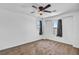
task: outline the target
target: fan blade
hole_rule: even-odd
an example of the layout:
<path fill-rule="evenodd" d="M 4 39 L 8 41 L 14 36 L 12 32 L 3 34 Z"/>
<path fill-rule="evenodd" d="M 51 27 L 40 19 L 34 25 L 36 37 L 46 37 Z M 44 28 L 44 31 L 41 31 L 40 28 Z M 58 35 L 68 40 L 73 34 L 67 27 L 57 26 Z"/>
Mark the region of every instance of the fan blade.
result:
<path fill-rule="evenodd" d="M 54 12 L 56 12 L 56 10 L 51 11 Z"/>
<path fill-rule="evenodd" d="M 30 13 L 34 13 L 36 12 L 32 12 Z"/>
<path fill-rule="evenodd" d="M 44 10 L 50 7 L 52 5 L 49 4 L 42 9 Z"/>
<path fill-rule="evenodd" d="M 32 7 L 36 9 L 37 9 L 37 7 L 33 5 Z"/>
<path fill-rule="evenodd" d="M 43 11 L 46 12 L 50 12 L 48 13 L 56 12 L 56 10 L 51 11 L 45 10 Z"/>
<path fill-rule="evenodd" d="M 44 12 L 52 13 L 51 12 L 51 11 L 44 10 Z"/>

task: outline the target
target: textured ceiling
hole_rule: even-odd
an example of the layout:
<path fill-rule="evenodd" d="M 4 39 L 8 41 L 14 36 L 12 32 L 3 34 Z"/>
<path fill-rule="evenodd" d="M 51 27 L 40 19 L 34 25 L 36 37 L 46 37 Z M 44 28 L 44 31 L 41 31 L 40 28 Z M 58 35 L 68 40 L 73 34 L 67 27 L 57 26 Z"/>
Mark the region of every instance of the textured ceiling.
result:
<path fill-rule="evenodd" d="M 2 3 L 1 5 L 0 3 L 0 8 L 3 9 L 13 12 L 22 14 L 29 15 L 37 17 L 46 17 L 53 16 L 64 12 L 73 11 L 71 12 L 76 11 L 78 11 L 79 9 L 79 4 L 77 3 L 50 3 L 51 5 L 52 6 L 47 9 L 47 10 L 52 11 L 56 9 L 56 12 L 48 13 L 44 13 L 42 14 L 44 15 L 40 16 L 36 9 L 32 8 L 32 5 L 34 5 L 38 7 L 41 6 L 46 6 L 48 4 L 46 3 L 37 3 L 39 4 L 35 3 Z M 35 11 L 34 12 L 36 13 L 31 14 L 31 12 Z"/>

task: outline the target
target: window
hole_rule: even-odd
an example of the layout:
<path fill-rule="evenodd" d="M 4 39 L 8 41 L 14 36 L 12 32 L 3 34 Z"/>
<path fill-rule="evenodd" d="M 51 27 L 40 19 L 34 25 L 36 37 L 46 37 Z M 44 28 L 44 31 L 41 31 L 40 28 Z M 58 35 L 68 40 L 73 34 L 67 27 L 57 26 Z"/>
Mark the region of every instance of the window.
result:
<path fill-rule="evenodd" d="M 53 33 L 56 37 L 57 33 L 57 32 L 58 20 L 53 20 Z"/>
<path fill-rule="evenodd" d="M 53 28 L 57 28 L 58 24 L 58 20 L 54 20 L 53 23 Z"/>
<path fill-rule="evenodd" d="M 62 37 L 62 19 L 58 19 L 60 20 L 53 20 L 53 33 L 55 36 Z"/>

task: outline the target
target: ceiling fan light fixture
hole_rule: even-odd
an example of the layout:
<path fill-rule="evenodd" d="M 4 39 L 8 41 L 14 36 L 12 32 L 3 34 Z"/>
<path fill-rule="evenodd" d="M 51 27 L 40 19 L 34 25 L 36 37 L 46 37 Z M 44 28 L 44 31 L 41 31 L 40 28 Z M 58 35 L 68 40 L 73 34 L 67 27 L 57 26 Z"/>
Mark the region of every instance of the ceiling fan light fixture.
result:
<path fill-rule="evenodd" d="M 43 12 L 41 11 L 40 10 L 39 15 L 43 15 Z"/>
<path fill-rule="evenodd" d="M 51 4 L 49 4 L 45 6 L 40 6 L 38 7 L 34 5 L 32 7 L 36 9 L 37 9 L 37 13 L 40 15 L 43 15 L 45 13 L 43 12 L 48 13 L 56 12 L 56 10 L 50 11 L 46 9 L 52 6 L 51 5 Z"/>
<path fill-rule="evenodd" d="M 41 12 L 40 15 L 43 15 Z"/>

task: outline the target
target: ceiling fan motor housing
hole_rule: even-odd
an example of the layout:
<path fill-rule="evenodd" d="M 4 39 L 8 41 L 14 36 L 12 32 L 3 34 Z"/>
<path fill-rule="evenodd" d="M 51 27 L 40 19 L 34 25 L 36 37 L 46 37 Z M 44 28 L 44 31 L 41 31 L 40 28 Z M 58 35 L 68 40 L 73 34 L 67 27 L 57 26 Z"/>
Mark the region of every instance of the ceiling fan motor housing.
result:
<path fill-rule="evenodd" d="M 42 11 L 43 9 L 42 5 L 41 7 L 40 5 L 39 10 Z"/>

